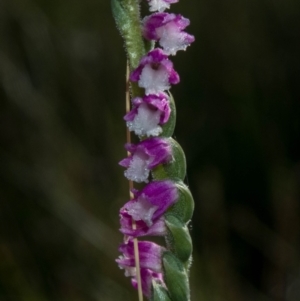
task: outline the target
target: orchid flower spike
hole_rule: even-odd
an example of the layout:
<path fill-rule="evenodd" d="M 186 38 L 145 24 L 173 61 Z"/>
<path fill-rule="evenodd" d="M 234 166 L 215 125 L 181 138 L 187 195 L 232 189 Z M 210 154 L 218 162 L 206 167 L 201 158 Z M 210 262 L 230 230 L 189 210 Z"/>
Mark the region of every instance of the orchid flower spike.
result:
<path fill-rule="evenodd" d="M 189 281 L 188 276 L 191 263 L 192 245 L 188 227 L 194 207 L 193 198 L 187 186 L 182 182 L 186 174 L 186 162 L 184 154 L 180 146 L 172 137 L 176 120 L 176 110 L 173 97 L 168 91 L 172 85 L 179 84 L 180 78 L 168 56 L 174 55 L 180 50 L 184 50 L 195 40 L 193 36 L 184 31 L 190 22 L 179 14 L 165 13 L 164 10 L 180 0 L 148 0 L 150 12 L 156 12 L 141 21 L 140 10 L 140 1 L 111 0 L 114 17 L 123 38 L 128 58 L 128 65 L 131 70 L 129 81 L 132 100 L 132 108 L 124 117 L 129 131 L 134 132 L 141 140 L 137 143 L 127 143 L 125 147 L 129 154 L 125 159 L 121 160 L 119 164 L 127 169 L 123 172 L 127 179 L 139 183 L 147 183 L 138 190 L 134 189 L 130 181 L 131 199 L 122 206 L 119 213 L 121 226 L 120 230 L 124 237 L 124 241 L 118 249 L 122 254 L 116 261 L 121 269 L 125 269 L 125 275 L 131 277 L 131 282 L 134 287 L 139 289 L 139 300 L 142 292 L 150 301 L 190 301 Z M 150 241 L 138 240 L 138 238 L 147 236 L 163 236 L 165 240 L 165 247 Z M 157 48 L 146 51 L 156 43 L 147 43 L 146 40 L 157 42 Z M 129 90 L 126 95 L 129 101 Z"/>
<path fill-rule="evenodd" d="M 171 84 L 176 84 L 180 81 L 178 73 L 174 70 L 172 62 L 168 59 L 168 55 L 164 53 L 164 51 L 158 48 L 156 48 L 141 58 L 139 66 L 132 72 L 130 76 L 130 80 L 134 82 L 138 82 L 138 84 L 141 88 L 145 88 L 145 95 L 153 94 L 158 95 L 162 92 L 171 88 Z"/>
<path fill-rule="evenodd" d="M 156 13 L 151 15 L 144 18 L 143 23 L 143 34 L 146 39 L 150 40 L 159 41 L 159 45 L 163 48 L 164 52 L 169 55 L 175 55 L 178 50 L 184 50 L 195 40 L 194 36 L 190 35 L 183 31 L 190 23 L 190 21 L 178 14 L 178 15 L 166 13 Z"/>

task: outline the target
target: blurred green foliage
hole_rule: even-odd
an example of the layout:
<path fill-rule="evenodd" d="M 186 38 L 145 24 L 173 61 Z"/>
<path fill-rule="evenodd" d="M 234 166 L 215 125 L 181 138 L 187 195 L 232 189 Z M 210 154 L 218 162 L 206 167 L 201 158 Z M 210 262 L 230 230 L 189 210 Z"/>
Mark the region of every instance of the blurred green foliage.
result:
<path fill-rule="evenodd" d="M 117 248 L 123 237 L 118 232 L 118 210 L 128 198 L 127 183 L 117 162 L 124 157 L 125 127 L 124 123 L 125 57 L 123 46 L 111 14 L 109 0 L 72 0 L 0 0 L 0 252 L 0 301 L 86 300 L 112 301 L 137 300 L 137 295 L 114 262 L 118 254 Z M 172 11 L 180 13 L 192 20 L 188 31 L 196 36 L 196 42 L 184 53 L 180 53 L 173 59 L 182 83 L 171 90 L 177 104 L 177 124 L 175 136 L 185 150 L 188 164 L 188 181 L 196 202 L 195 213 L 190 227 L 194 242 L 194 261 L 191 273 L 192 299 L 196 301 L 300 301 L 299 233 L 300 139 L 300 17 L 300 2 L 295 0 L 209 1 L 182 1 L 172 7 Z"/>

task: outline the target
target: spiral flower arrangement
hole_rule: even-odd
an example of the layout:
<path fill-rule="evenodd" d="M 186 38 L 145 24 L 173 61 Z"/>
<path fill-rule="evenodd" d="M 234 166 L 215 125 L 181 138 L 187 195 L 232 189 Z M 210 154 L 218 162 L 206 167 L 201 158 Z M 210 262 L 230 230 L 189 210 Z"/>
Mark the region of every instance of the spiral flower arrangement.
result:
<path fill-rule="evenodd" d="M 154 13 L 141 19 L 140 14 L 140 0 L 112 0 L 112 7 L 117 26 L 124 40 L 130 71 L 129 81 L 131 94 L 131 108 L 124 117 L 129 131 L 134 132 L 139 138 L 141 142 L 135 144 L 128 142 L 125 147 L 129 155 L 119 163 L 126 169 L 124 175 L 130 182 L 145 183 L 141 190 L 131 189 L 132 197 L 120 210 L 120 230 L 124 235 L 124 242 L 118 247 L 122 255 L 116 260 L 120 268 L 125 270 L 125 275 L 131 278 L 132 285 L 140 290 L 149 301 L 190 301 L 190 293 L 188 276 L 191 263 L 192 243 L 187 226 L 192 216 L 194 205 L 192 196 L 187 186 L 183 183 L 186 173 L 186 165 L 185 158 L 182 148 L 172 137 L 174 130 L 176 118 L 176 113 L 174 100 L 169 90 L 172 85 L 179 83 L 180 79 L 169 57 L 176 54 L 180 50 L 184 50 L 194 41 L 194 37 L 183 30 L 189 25 L 189 20 L 179 15 L 163 12 L 179 0 L 148 0 L 149 10 Z M 165 238 L 165 245 L 161 246 L 151 241 L 152 236 L 161 236 Z"/>

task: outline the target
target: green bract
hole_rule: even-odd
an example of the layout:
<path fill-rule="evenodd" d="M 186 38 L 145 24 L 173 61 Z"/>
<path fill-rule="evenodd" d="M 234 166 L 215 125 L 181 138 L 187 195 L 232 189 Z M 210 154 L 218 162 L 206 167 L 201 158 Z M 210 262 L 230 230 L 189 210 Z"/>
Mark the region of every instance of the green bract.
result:
<path fill-rule="evenodd" d="M 165 252 L 163 256 L 163 261 L 164 275 L 165 281 L 169 291 L 170 296 L 172 301 L 189 301 L 190 297 L 188 277 L 183 265 L 179 259 L 171 252 Z"/>
<path fill-rule="evenodd" d="M 162 126 L 162 130 L 163 130 L 161 134 L 162 137 L 170 137 L 173 135 L 175 127 L 176 121 L 176 108 L 175 104 L 174 99 L 171 93 L 169 91 L 170 103 L 171 113 L 170 117 L 168 121 L 165 125 Z"/>
<path fill-rule="evenodd" d="M 192 243 L 187 226 L 187 225 L 175 216 L 171 215 L 166 215 L 166 225 L 168 229 L 168 234 L 166 238 L 169 249 L 176 255 L 181 262 L 185 263 L 189 262 L 192 252 Z"/>

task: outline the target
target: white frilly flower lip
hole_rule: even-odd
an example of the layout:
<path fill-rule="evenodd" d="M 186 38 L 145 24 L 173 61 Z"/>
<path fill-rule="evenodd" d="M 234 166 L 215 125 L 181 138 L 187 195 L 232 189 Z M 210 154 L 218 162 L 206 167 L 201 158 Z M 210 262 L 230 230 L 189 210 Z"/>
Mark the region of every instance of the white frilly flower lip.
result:
<path fill-rule="evenodd" d="M 149 9 L 151 12 L 156 11 L 162 12 L 163 11 L 170 8 L 170 4 L 176 3 L 180 0 L 148 0 L 149 4 Z"/>
<path fill-rule="evenodd" d="M 155 48 L 144 56 L 141 59 L 139 66 L 132 72 L 130 76 L 130 81 L 137 82 L 140 87 L 145 89 L 145 95 L 153 94 L 157 95 L 160 93 L 170 89 L 171 85 L 179 83 L 180 79 L 178 73 L 174 70 L 172 62 L 168 59 L 168 55 L 160 48 Z"/>
<path fill-rule="evenodd" d="M 144 18 L 143 23 L 143 34 L 146 39 L 151 40 L 158 41 L 160 46 L 161 46 L 166 54 L 170 55 L 175 55 L 178 50 L 184 50 L 196 39 L 191 35 L 183 31 L 190 23 L 189 19 L 182 17 L 184 16 L 174 14 L 166 13 L 156 13 L 151 15 Z"/>
<path fill-rule="evenodd" d="M 134 131 L 136 135 L 140 136 L 158 136 L 162 131 L 161 125 L 165 124 L 169 119 L 171 110 L 170 108 L 168 95 L 164 93 L 160 93 L 157 95 L 147 95 L 143 97 L 137 97 L 132 100 L 133 107 L 132 110 L 125 115 L 124 118 L 130 131 Z"/>

